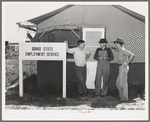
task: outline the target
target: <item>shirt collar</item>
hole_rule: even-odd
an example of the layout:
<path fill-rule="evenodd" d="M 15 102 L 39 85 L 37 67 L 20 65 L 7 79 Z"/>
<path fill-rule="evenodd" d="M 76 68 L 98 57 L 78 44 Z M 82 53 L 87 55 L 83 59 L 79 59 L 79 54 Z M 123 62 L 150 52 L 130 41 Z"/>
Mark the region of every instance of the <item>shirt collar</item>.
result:
<path fill-rule="evenodd" d="M 125 50 L 125 47 L 122 47 L 121 50 Z"/>
<path fill-rule="evenodd" d="M 84 48 L 81 50 L 78 46 L 78 50 L 82 51 L 86 48 Z"/>
<path fill-rule="evenodd" d="M 104 49 L 105 50 L 106 50 L 106 46 Z M 103 50 L 102 48 L 99 49 Z"/>

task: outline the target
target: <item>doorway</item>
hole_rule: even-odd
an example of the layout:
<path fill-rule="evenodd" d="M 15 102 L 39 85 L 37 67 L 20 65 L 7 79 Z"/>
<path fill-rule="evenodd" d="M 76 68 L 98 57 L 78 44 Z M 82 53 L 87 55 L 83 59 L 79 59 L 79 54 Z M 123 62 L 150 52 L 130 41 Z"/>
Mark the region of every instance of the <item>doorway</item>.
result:
<path fill-rule="evenodd" d="M 94 58 L 94 55 L 97 48 L 99 48 L 99 43 L 97 43 L 101 40 L 100 39 L 105 37 L 105 28 L 83 28 L 83 40 L 85 40 L 86 47 L 85 45 L 86 50 L 90 52 L 91 53 L 90 57 L 87 62 L 87 79 L 86 84 L 88 89 L 95 89 L 95 87 L 94 83 L 96 74 L 97 62 Z"/>

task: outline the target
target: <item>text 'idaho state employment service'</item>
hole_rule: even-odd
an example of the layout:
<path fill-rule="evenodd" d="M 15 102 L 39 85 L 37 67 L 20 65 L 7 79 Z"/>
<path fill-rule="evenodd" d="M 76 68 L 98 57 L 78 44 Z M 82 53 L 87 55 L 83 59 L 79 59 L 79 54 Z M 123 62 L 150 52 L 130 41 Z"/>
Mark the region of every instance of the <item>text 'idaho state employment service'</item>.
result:
<path fill-rule="evenodd" d="M 32 52 L 25 52 L 25 56 L 59 56 L 59 52 L 52 52 L 54 51 L 53 47 L 32 47 Z"/>

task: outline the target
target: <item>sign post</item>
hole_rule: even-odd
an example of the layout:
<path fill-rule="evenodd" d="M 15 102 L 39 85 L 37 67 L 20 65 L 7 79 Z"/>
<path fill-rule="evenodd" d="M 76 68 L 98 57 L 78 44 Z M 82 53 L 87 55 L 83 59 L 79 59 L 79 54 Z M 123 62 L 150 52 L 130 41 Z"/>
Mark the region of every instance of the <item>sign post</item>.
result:
<path fill-rule="evenodd" d="M 66 43 L 64 43 L 63 48 L 63 52 L 65 52 L 63 55 L 63 98 L 66 98 Z"/>
<path fill-rule="evenodd" d="M 63 62 L 63 93 L 62 95 L 65 99 L 66 97 L 66 44 L 64 43 L 20 43 L 19 48 L 19 93 L 20 97 L 23 97 L 23 75 L 22 60 L 51 60 L 55 61 L 62 60 Z"/>
<path fill-rule="evenodd" d="M 19 51 L 19 93 L 20 97 L 23 97 L 23 74 L 22 61 L 22 52 L 21 51 L 22 47 L 22 43 L 20 43 L 19 48 L 20 46 Z"/>

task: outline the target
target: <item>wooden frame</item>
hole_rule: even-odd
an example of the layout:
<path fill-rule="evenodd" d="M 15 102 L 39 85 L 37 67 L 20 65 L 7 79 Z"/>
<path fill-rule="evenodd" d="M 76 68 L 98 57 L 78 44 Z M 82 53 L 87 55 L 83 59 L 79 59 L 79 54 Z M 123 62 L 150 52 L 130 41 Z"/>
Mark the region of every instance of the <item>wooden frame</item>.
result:
<path fill-rule="evenodd" d="M 66 44 L 64 43 L 19 43 L 19 93 L 20 97 L 23 97 L 23 75 L 22 60 L 53 60 L 53 61 L 56 60 L 62 60 L 63 62 L 63 93 L 62 95 L 65 99 L 66 97 Z M 39 55 L 40 53 L 41 55 L 40 57 Z M 36 55 L 37 53 L 38 55 Z"/>

